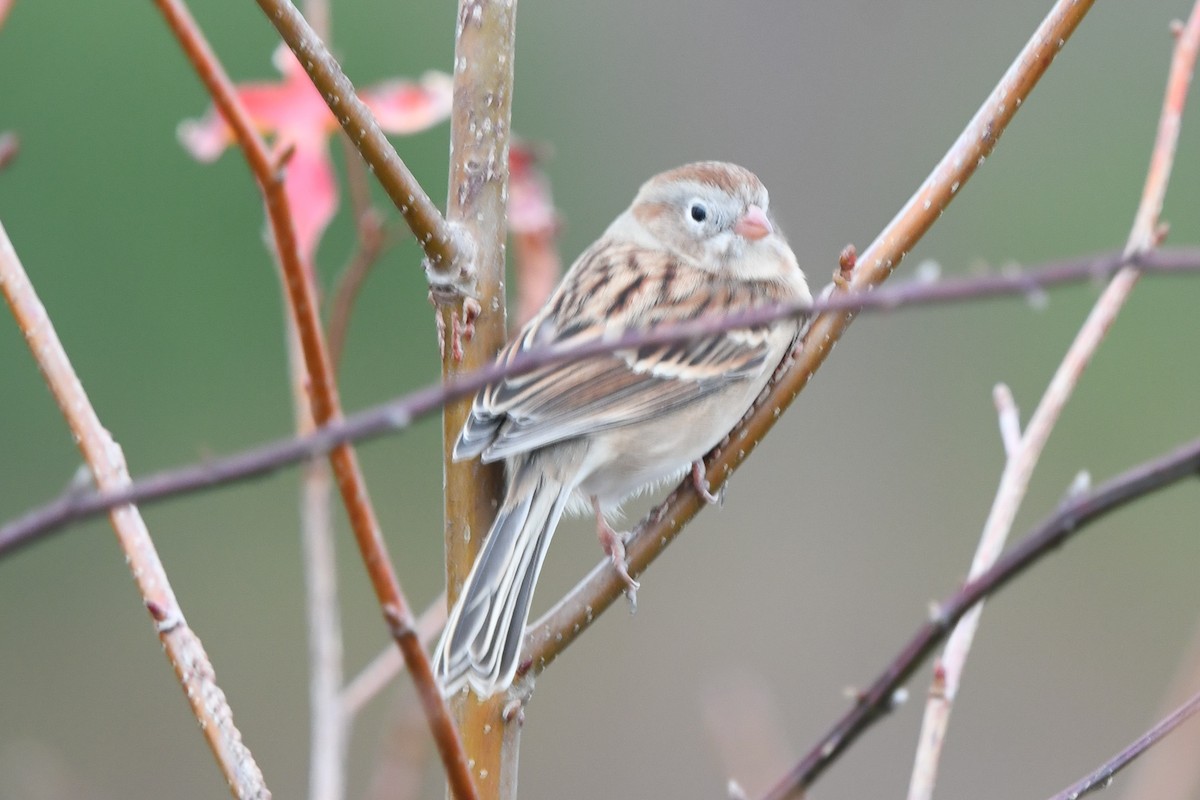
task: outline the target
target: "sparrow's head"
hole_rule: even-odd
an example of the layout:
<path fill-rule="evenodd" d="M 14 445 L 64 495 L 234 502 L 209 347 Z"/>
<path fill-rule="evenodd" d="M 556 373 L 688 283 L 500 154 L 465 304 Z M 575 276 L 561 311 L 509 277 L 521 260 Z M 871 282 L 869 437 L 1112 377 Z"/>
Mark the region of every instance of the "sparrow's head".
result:
<path fill-rule="evenodd" d="M 655 176 L 642 186 L 629 210 L 610 227 L 609 235 L 630 239 L 640 244 L 667 250 L 687 261 L 714 272 L 732 271 L 736 277 L 754 279 L 778 277 L 798 268 L 794 255 L 769 216 L 769 196 L 762 182 L 749 170 L 730 163 L 710 161 L 688 164 Z"/>

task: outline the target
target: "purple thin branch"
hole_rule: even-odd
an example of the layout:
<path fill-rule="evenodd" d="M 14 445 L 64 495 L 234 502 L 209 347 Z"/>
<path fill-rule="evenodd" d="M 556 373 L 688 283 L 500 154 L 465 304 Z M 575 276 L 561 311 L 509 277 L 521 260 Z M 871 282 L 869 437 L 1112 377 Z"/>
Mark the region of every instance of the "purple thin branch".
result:
<path fill-rule="evenodd" d="M 521 374 L 555 363 L 577 360 L 618 350 L 668 343 L 771 322 L 787 316 L 835 311 L 878 311 L 1032 293 L 1071 282 L 1103 278 L 1128 265 L 1150 274 L 1192 273 L 1200 270 L 1200 248 L 1173 248 L 1126 256 L 1112 253 L 1055 262 L 1034 271 L 948 280 L 933 284 L 916 282 L 879 289 L 864 295 L 838 295 L 804 306 L 799 304 L 766 306 L 734 315 L 703 317 L 692 321 L 590 342 L 570 349 L 529 351 L 507 363 L 494 363 L 448 383 L 432 385 L 326 425 L 310 435 L 273 442 L 220 459 L 151 474 L 118 491 L 100 493 L 75 490 L 0 527 L 0 558 L 66 525 L 101 514 L 110 508 L 128 503 L 144 504 L 267 475 L 283 468 L 325 454 L 342 443 L 368 440 L 407 428 L 413 421 L 502 378 Z"/>
<path fill-rule="evenodd" d="M 936 607 L 929 622 L 924 624 L 852 708 L 766 796 L 763 800 L 781 800 L 808 786 L 874 722 L 889 711 L 894 694 L 949 633 L 956 622 L 981 600 L 997 591 L 1091 523 L 1129 503 L 1189 477 L 1200 477 L 1200 438 L 1162 457 L 1142 464 L 1118 476 L 1095 490 L 1072 499 L 1036 528 L 991 567 Z"/>
<path fill-rule="evenodd" d="M 1055 795 L 1051 800 L 1076 800 L 1082 796 L 1107 787 L 1115 775 L 1131 763 L 1185 721 L 1200 711 L 1200 694 L 1197 694 L 1145 733 L 1090 774 L 1072 786 Z"/>

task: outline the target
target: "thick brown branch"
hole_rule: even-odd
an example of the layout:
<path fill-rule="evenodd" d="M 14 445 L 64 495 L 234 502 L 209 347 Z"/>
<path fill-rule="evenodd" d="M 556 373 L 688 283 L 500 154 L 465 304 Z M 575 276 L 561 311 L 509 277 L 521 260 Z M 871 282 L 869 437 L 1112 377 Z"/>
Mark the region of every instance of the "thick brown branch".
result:
<path fill-rule="evenodd" d="M 451 120 L 451 155 L 447 217 L 470 245 L 455 273 L 427 271 L 441 338 L 443 379 L 451 380 L 489 363 L 506 340 L 504 274 L 516 10 L 516 0 L 459 0 L 455 33 L 453 106 Z M 443 415 L 444 525 L 447 601 L 454 603 L 492 520 L 502 489 L 502 465 L 473 462 L 454 463 L 452 449 L 470 411 L 469 398 L 446 404 Z M 481 798 L 505 800 L 515 797 L 515 744 L 518 727 L 502 724 L 500 698 L 482 702 L 474 697 L 456 696 L 452 702 L 464 744 L 473 765 Z"/>
<path fill-rule="evenodd" d="M 1131 469 L 1091 492 L 1073 498 L 1024 538 L 990 568 L 937 606 L 931 620 L 923 625 L 870 687 L 860 695 L 856 704 L 766 796 L 765 800 L 783 800 L 794 796 L 809 785 L 875 721 L 888 711 L 894 694 L 949 633 L 953 625 L 979 601 L 991 595 L 1095 521 L 1127 504 L 1180 481 L 1200 475 L 1200 440 L 1195 440 L 1169 454 Z"/>
<path fill-rule="evenodd" d="M 450 400 L 466 397 L 500 378 L 521 374 L 544 366 L 628 348 L 667 343 L 764 323 L 792 314 L 856 311 L 888 311 L 910 307 L 1026 294 L 1044 288 L 1106 276 L 1127 263 L 1151 274 L 1185 274 L 1200 271 L 1200 248 L 1175 248 L 1130 256 L 1110 254 L 1054 263 L 1034 272 L 948 280 L 937 284 L 913 283 L 882 288 L 865 295 L 845 294 L 814 302 L 812 306 L 763 308 L 736 315 L 711 316 L 680 325 L 665 326 L 649 332 L 638 332 L 562 350 L 532 350 L 505 364 L 493 363 L 446 383 L 435 384 L 329 424 L 309 436 L 280 440 L 216 460 L 162 471 L 143 477 L 118 492 L 101 493 L 70 491 L 44 506 L 36 508 L 0 527 L 0 557 L 70 524 L 95 516 L 112 507 L 131 502 L 146 504 L 268 475 L 284 467 L 326 454 L 341 443 L 364 441 L 406 429 L 413 421 L 438 410 Z"/>

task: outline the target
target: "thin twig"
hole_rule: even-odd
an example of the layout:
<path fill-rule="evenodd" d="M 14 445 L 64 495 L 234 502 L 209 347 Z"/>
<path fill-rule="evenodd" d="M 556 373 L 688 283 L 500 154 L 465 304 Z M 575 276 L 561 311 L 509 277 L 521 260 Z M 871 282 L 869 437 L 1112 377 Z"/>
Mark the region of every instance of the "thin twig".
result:
<path fill-rule="evenodd" d="M 390 647 L 384 649 L 363 668 L 340 692 L 340 704 L 348 722 L 352 720 L 368 702 L 381 692 L 403 669 L 403 662 L 396 650 Z M 425 646 L 429 646 L 441 631 L 447 617 L 447 607 L 445 593 L 441 593 L 419 617 L 416 625 L 418 637 Z"/>
<path fill-rule="evenodd" d="M 425 253 L 431 270 L 451 278 L 459 275 L 459 239 L 387 139 L 367 107 L 358 97 L 352 84 L 328 49 L 289 0 L 257 0 L 260 7 L 301 63 L 342 127 L 412 230 Z"/>
<path fill-rule="evenodd" d="M 1159 745 L 1139 761 L 1138 765 L 1123 785 L 1123 796 L 1129 800 L 1141 800 L 1152 797 L 1156 800 L 1194 800 L 1200 796 L 1200 760 L 1195 757 L 1200 751 L 1200 727 L 1195 725 Z M 1169 709 L 1176 707 L 1180 699 L 1200 691 L 1200 624 L 1192 634 L 1190 644 L 1165 694 L 1164 708 Z"/>
<path fill-rule="evenodd" d="M 997 413 L 1000 434 L 1006 457 L 1010 457 L 1016 452 L 1020 445 L 1021 437 L 1019 411 L 1010 388 L 1005 383 L 999 383 L 994 387 L 993 398 Z"/>
<path fill-rule="evenodd" d="M 1133 502 L 1181 481 L 1200 477 L 1200 438 L 1165 455 L 1132 468 L 1092 491 L 1072 497 L 977 578 L 970 581 L 934 609 L 930 618 L 903 647 L 868 689 L 858 694 L 854 707 L 845 714 L 807 755 L 784 776 L 766 796 L 766 800 L 796 797 L 797 785 L 802 791 L 870 726 L 890 710 L 892 698 L 919 666 L 948 635 L 953 625 L 982 599 L 993 594 L 1097 520 Z"/>
<path fill-rule="evenodd" d="M 233 133 L 263 194 L 289 303 L 299 337 L 310 384 L 313 419 L 319 427 L 342 419 L 337 390 L 319 318 L 312 272 L 300 260 L 290 209 L 280 173 L 237 98 L 233 87 L 181 0 L 155 0 Z M 472 800 L 476 796 L 459 738 L 432 673 L 427 654 L 415 635 L 411 610 L 397 579 L 356 456 L 350 446 L 342 443 L 330 451 L 329 460 L 361 554 L 389 630 L 404 655 L 453 792 L 459 800 Z"/>
<path fill-rule="evenodd" d="M 328 339 L 331 361 L 335 372 L 340 368 L 350 322 L 359 292 L 383 251 L 387 242 L 386 230 L 381 214 L 369 207 L 360 215 L 356 216 L 358 234 L 356 251 L 338 279 L 329 306 Z"/>
<path fill-rule="evenodd" d="M 347 753 L 347 735 L 339 699 L 343 673 L 343 647 L 337 591 L 337 574 L 331 503 L 332 484 L 327 462 L 315 459 L 306 463 L 301 471 L 301 549 L 305 583 L 305 605 L 308 635 L 310 728 L 309 769 L 309 800 L 340 800 L 345 794 L 345 761 Z M 315 430 L 308 392 L 309 378 L 295 325 L 290 317 L 286 320 L 288 364 L 296 430 L 302 436 Z"/>
<path fill-rule="evenodd" d="M 239 798 L 267 798 L 271 796 L 258 766 L 234 724 L 232 713 L 199 638 L 187 623 L 139 510 L 131 504 L 111 510 L 110 520 L 130 570 L 190 706 L 232 792 Z M 43 306 L 25 272 L 2 224 L 0 224 L 0 288 L 35 359 L 71 430 L 95 482 L 102 491 L 124 488 L 130 481 L 123 452 L 99 420 Z"/>
<path fill-rule="evenodd" d="M 1189 700 L 1124 749 L 1083 779 L 1054 796 L 1051 800 L 1077 800 L 1082 796 L 1109 786 L 1115 775 L 1185 721 L 1200 711 L 1200 694 L 1196 694 Z"/>
<path fill-rule="evenodd" d="M 310 719 L 309 740 L 309 800 L 342 800 L 346 794 L 346 766 L 349 727 L 342 712 L 339 695 L 344 673 L 344 654 L 337 583 L 337 563 L 331 503 L 332 485 L 329 464 L 313 459 L 301 469 L 301 549 L 305 583 L 305 600 L 308 638 Z M 297 433 L 309 433 L 316 427 L 307 390 L 310 379 L 295 326 L 290 317 L 286 320 L 289 371 Z M 327 41 L 331 38 L 331 12 L 328 0 L 304 0 L 304 13 L 320 36 Z M 330 360 L 336 375 L 339 353 L 330 335 Z M 348 139 L 343 133 L 340 138 L 349 150 Z M 355 157 L 350 160 L 361 168 L 362 161 Z"/>
<path fill-rule="evenodd" d="M 1185 274 L 1200 271 L 1200 250 L 1175 248 L 1126 257 L 1119 255 L 1092 256 L 1023 275 L 990 276 L 928 284 L 911 283 L 878 289 L 868 294 L 837 295 L 808 305 L 762 307 L 733 315 L 710 315 L 696 320 L 595 341 L 560 350 L 533 349 L 508 362 L 490 364 L 447 383 L 434 384 L 331 423 L 308 436 L 283 439 L 221 458 L 149 474 L 118 492 L 96 493 L 69 491 L 45 505 L 31 510 L 0 527 L 0 558 L 45 535 L 128 502 L 145 504 L 267 475 L 285 467 L 326 453 L 344 442 L 361 442 L 406 429 L 412 422 L 441 408 L 449 400 L 470 396 L 489 383 L 551 365 L 625 349 L 669 343 L 762 324 L 791 315 L 842 312 L 849 310 L 882 312 L 911 307 L 1026 294 L 1032 287 L 1061 285 L 1073 281 L 1087 280 L 1129 263 L 1150 274 Z"/>
<path fill-rule="evenodd" d="M 413 697 L 401 693 L 388 713 L 389 719 L 385 724 L 386 728 L 379 737 L 375 749 L 378 754 L 363 797 L 367 800 L 415 800 L 423 795 L 421 789 L 429 784 L 426 778 L 429 764 L 427 740 L 421 727 L 420 713 Z"/>
<path fill-rule="evenodd" d="M 1095 0 L 1059 0 L 944 157 L 895 217 L 856 260 L 850 278 L 840 275 L 833 297 L 870 292 L 889 277 L 892 271 L 933 224 L 991 152 L 1006 127 Z M 854 312 L 831 312 L 815 316 L 799 349 L 777 372 L 759 402 L 722 443 L 704 460 L 711 491 L 718 491 L 731 474 L 755 448 L 812 377 L 853 320 Z M 522 658 L 533 673 L 540 672 L 623 593 L 624 586 L 615 570 L 598 568 L 529 629 Z M 651 511 L 626 546 L 629 572 L 635 578 L 706 504 L 690 481 L 686 479 L 663 504 Z"/>
<path fill-rule="evenodd" d="M 958 690 L 978 619 L 979 605 L 955 625 L 944 652 L 935 662 L 918 741 L 908 793 L 908 800 L 930 800 L 933 794 L 950 715 Z M 1009 387 L 1002 383 L 994 387 L 993 398 L 997 411 L 1002 441 L 1008 458 L 1014 458 L 1021 450 L 1021 435 L 1018 410 Z M 1004 544 L 987 541 L 986 533 L 977 546 L 977 554 L 967 578 L 975 578 L 994 563 L 994 559 L 981 558 L 980 553 L 992 553 L 997 557 Z"/>
<path fill-rule="evenodd" d="M 1133 289 L 1140 274 L 1136 269 L 1124 268 L 1116 274 L 1091 311 L 1063 359 L 1032 416 L 1016 450 L 1008 458 L 971 567 L 972 576 L 989 567 L 1000 554 L 1025 495 L 1033 472 L 1051 433 L 1080 378 Z M 1200 2 L 1196 3 L 1186 29 L 1177 38 L 1161 115 L 1143 193 L 1125 249 L 1126 255 L 1147 251 L 1158 245 L 1159 219 L 1178 141 L 1180 121 L 1200 41 Z M 982 603 L 963 618 L 949 639 L 943 661 L 945 683 L 940 695 L 931 697 L 926 719 L 932 729 L 922 731 L 908 800 L 926 800 L 931 797 L 950 710 L 983 608 Z"/>

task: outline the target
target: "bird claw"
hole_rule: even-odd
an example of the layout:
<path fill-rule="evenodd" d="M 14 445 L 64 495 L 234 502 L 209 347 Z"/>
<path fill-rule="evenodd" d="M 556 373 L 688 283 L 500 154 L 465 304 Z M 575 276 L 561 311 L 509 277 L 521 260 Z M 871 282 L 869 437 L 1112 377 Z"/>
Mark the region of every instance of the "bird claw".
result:
<path fill-rule="evenodd" d="M 692 463 L 691 474 L 693 486 L 700 497 L 708 505 L 723 505 L 725 494 L 725 484 L 714 494 L 710 489 L 706 477 L 706 469 L 703 460 L 697 460 Z"/>
<path fill-rule="evenodd" d="M 626 594 L 633 594 L 641 585 L 629 574 L 625 543 L 625 534 L 613 530 L 605 524 L 606 531 L 600 533 L 602 548 L 609 557 L 613 567 L 626 585 Z"/>
<path fill-rule="evenodd" d="M 632 609 L 636 610 L 636 593 L 640 585 L 629 573 L 625 544 L 629 534 L 615 531 L 608 523 L 601 512 L 598 504 L 593 498 L 593 505 L 595 512 L 597 524 L 597 535 L 604 553 L 609 557 L 613 567 L 625 585 L 625 594 L 629 598 Z"/>
<path fill-rule="evenodd" d="M 509 701 L 504 707 L 501 713 L 502 718 L 506 724 L 511 724 L 515 722 L 518 726 L 523 726 L 524 722 L 524 713 L 525 699 L 520 696 Z"/>
<path fill-rule="evenodd" d="M 460 315 L 451 308 L 446 313 L 450 321 L 450 328 L 448 332 L 446 321 L 441 312 L 441 307 L 448 303 L 446 297 L 435 289 L 431 289 L 428 298 L 437 311 L 435 320 L 439 351 L 444 354 L 448 354 L 455 363 L 462 362 L 464 355 L 463 342 L 472 340 L 475 332 L 475 322 L 481 313 L 482 308 L 478 301 L 470 297 L 463 298 Z"/>

